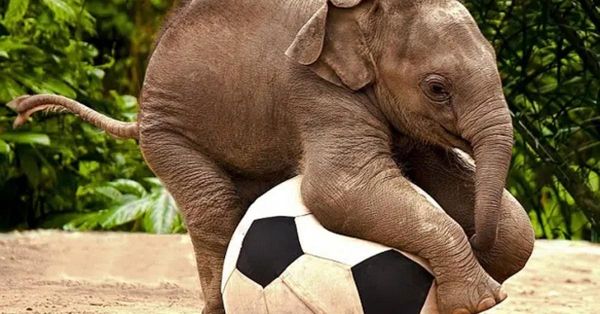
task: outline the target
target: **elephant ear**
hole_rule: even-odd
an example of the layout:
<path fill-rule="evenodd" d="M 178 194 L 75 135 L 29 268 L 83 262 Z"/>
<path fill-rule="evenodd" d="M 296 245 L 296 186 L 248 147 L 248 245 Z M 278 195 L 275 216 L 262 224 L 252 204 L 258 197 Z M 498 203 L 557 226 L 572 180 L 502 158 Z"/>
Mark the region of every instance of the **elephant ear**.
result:
<path fill-rule="evenodd" d="M 311 18 L 298 33 L 294 41 L 286 51 L 286 55 L 300 64 L 309 66 L 317 75 L 330 82 L 339 86 L 345 86 L 356 91 L 373 82 L 375 75 L 374 65 L 359 24 L 354 17 L 358 14 L 352 14 L 351 10 L 365 0 L 328 0 Z"/>

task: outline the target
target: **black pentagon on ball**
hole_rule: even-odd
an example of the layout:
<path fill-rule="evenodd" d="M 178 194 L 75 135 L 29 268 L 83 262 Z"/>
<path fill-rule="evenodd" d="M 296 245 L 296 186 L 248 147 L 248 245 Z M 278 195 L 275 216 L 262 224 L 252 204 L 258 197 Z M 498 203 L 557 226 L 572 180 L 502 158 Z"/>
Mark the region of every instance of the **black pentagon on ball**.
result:
<path fill-rule="evenodd" d="M 259 284 L 264 288 L 283 273 L 283 271 L 299 257 L 304 254 L 299 241 L 294 217 L 272 217 L 268 218 L 255 220 L 249 229 L 242 243 L 242 247 L 237 261 L 236 268 L 250 279 Z"/>
<path fill-rule="evenodd" d="M 397 251 L 389 250 L 371 257 L 352 267 L 352 272 L 360 297 L 363 310 L 365 314 L 375 313 L 380 314 L 390 313 L 417 314 L 421 311 L 433 282 L 434 278 L 426 269 Z"/>

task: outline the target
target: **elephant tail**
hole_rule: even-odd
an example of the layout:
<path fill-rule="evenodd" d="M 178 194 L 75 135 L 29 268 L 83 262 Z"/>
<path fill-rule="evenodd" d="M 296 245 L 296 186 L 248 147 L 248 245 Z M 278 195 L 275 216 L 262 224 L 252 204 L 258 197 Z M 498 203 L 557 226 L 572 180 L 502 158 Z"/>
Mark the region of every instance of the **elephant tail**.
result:
<path fill-rule="evenodd" d="M 139 139 L 138 125 L 137 122 L 125 122 L 116 120 L 100 113 L 74 100 L 62 96 L 45 94 L 31 96 L 29 95 L 18 97 L 6 105 L 18 113 L 13 125 L 16 128 L 26 123 L 29 117 L 34 113 L 40 111 L 68 111 L 75 114 L 85 121 L 90 123 L 102 129 L 112 136 L 117 138 L 132 139 Z"/>

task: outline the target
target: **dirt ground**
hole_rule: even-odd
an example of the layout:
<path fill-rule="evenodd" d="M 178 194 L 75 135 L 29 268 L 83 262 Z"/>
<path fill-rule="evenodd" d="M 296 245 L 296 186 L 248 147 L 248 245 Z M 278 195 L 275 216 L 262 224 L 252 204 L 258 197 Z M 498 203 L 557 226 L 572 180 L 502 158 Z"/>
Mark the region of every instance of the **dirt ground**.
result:
<path fill-rule="evenodd" d="M 190 242 L 187 236 L 173 235 L 164 236 L 137 234 L 107 233 L 67 233 L 50 231 L 0 234 L 0 313 L 199 313 L 202 305 Z M 538 241 L 533 257 L 527 268 L 505 285 L 510 299 L 488 313 L 600 313 L 600 246 L 584 243 Z"/>

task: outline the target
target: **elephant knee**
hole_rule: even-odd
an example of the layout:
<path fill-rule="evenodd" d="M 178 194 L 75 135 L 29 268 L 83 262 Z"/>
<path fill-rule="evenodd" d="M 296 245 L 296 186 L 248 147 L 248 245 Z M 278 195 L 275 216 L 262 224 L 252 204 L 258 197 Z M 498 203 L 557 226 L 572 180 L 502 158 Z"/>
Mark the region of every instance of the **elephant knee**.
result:
<path fill-rule="evenodd" d="M 499 223 L 497 241 L 494 247 L 490 251 L 482 253 L 478 252 L 478 257 L 482 265 L 491 276 L 499 282 L 503 282 L 524 268 L 533 251 L 535 240 L 535 236 L 533 228 L 526 212 L 517 200 L 509 193 L 506 190 L 502 201 L 503 210 L 503 214 Z"/>
<path fill-rule="evenodd" d="M 302 182 L 301 189 L 303 201 L 305 205 L 323 226 L 327 229 L 334 232 L 343 233 L 343 228 L 352 217 L 347 216 L 351 211 L 348 204 L 352 204 L 351 198 L 357 194 L 349 190 L 348 188 L 344 189 L 342 185 L 338 184 L 333 180 L 327 180 L 320 178 L 305 177 Z"/>
<path fill-rule="evenodd" d="M 506 215 L 501 222 L 499 233 L 501 232 L 505 234 L 506 242 L 511 242 L 511 248 L 509 249 L 515 250 L 517 255 L 526 262 L 532 253 L 535 241 L 535 233 L 528 214 L 518 201 L 509 193 L 505 191 L 502 203 L 505 208 Z"/>

